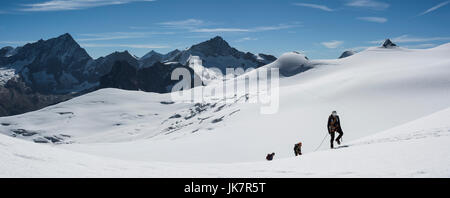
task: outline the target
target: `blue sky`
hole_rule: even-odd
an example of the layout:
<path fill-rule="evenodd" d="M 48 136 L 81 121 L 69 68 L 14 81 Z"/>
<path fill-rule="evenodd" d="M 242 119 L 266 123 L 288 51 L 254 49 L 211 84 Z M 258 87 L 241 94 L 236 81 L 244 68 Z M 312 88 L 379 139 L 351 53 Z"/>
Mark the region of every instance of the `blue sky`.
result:
<path fill-rule="evenodd" d="M 92 57 L 104 56 L 112 52 L 127 50 L 139 57 L 152 50 L 164 53 L 176 49 L 183 49 L 197 43 L 219 35 L 239 50 L 257 53 L 266 53 L 278 56 L 287 51 L 301 51 L 312 59 L 336 58 L 344 51 L 350 49 L 361 50 L 369 46 L 380 45 L 383 39 L 391 38 L 401 46 L 413 48 L 427 48 L 450 42 L 450 0 L 278 0 L 229 0 L 225 1 L 215 0 L 150 0 L 1 0 L 0 5 L 0 46 L 17 46 L 40 39 L 47 39 L 67 32 L 71 34 L 80 45 L 85 48 Z"/>

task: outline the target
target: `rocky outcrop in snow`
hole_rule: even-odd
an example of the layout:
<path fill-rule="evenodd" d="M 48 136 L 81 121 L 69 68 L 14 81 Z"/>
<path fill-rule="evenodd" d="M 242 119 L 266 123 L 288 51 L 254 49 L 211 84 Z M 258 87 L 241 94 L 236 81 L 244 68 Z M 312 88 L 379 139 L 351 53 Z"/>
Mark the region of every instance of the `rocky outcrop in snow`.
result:
<path fill-rule="evenodd" d="M 357 52 L 351 50 L 343 52 L 341 56 L 338 58 L 340 59 L 349 57 L 355 55 L 353 54 L 357 54 L 355 53 Z"/>
<path fill-rule="evenodd" d="M 382 46 L 384 48 L 392 48 L 399 47 L 389 39 L 387 39 Z"/>

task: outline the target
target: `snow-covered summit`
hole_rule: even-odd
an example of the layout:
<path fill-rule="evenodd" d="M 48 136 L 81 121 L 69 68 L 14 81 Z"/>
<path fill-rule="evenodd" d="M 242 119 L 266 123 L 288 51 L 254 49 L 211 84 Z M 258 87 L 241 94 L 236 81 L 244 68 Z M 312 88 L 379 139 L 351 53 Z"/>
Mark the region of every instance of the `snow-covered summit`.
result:
<path fill-rule="evenodd" d="M 268 65 L 264 66 L 266 68 L 278 68 L 281 75 L 285 77 L 288 77 L 293 76 L 300 73 L 312 68 L 312 64 L 311 63 L 305 55 L 297 52 L 288 52 L 290 53 L 286 53 L 281 56 L 274 62 Z"/>
<path fill-rule="evenodd" d="M 348 50 L 348 51 L 343 52 L 339 58 L 340 59 L 349 57 L 354 55 L 355 53 L 356 55 L 356 52 L 352 50 Z"/>

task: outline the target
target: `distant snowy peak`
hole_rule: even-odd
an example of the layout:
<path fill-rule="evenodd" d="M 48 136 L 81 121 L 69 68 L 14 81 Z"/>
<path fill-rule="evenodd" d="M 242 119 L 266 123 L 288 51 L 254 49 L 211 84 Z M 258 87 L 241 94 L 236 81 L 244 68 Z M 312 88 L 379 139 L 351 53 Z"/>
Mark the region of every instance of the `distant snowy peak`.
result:
<path fill-rule="evenodd" d="M 280 73 L 282 77 L 289 77 L 293 76 L 310 69 L 314 66 L 313 65 L 306 56 L 300 53 L 296 52 L 290 52 L 284 54 L 274 62 L 266 66 L 264 66 L 268 69 L 278 68 Z"/>
<path fill-rule="evenodd" d="M 342 55 L 338 58 L 341 59 L 346 58 L 354 55 L 355 53 L 356 55 L 356 52 L 352 50 L 348 50 L 350 51 L 346 51 L 342 53 Z"/>
<path fill-rule="evenodd" d="M 384 48 L 389 48 L 387 49 L 392 48 L 399 47 L 389 39 L 385 40 L 385 41 L 382 46 Z"/>

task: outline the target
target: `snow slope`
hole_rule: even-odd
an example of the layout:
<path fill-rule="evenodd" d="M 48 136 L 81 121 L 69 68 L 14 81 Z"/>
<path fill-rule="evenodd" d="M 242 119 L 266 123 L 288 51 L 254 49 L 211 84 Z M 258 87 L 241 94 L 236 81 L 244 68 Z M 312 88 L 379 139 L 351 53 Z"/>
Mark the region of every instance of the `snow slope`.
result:
<path fill-rule="evenodd" d="M 5 176 L 27 176 L 9 169 L 16 167 L 43 170 L 42 176 L 68 176 L 72 174 L 54 166 L 58 173 L 47 172 L 46 163 L 62 163 L 61 167 L 72 166 L 81 173 L 72 176 L 187 176 L 215 177 L 219 176 L 304 177 L 328 176 L 345 177 L 363 176 L 386 177 L 449 177 L 449 153 L 450 79 L 450 43 L 433 49 L 421 50 L 372 48 L 345 59 L 309 61 L 302 55 L 291 53 L 262 68 L 280 68 L 281 72 L 289 71 L 289 75 L 280 79 L 280 108 L 277 114 L 269 115 L 260 114 L 261 104 L 238 103 L 247 99 L 241 96 L 229 96 L 232 103 L 226 104 L 218 98 L 215 102 L 194 104 L 177 102 L 172 104 L 170 94 L 158 94 L 107 89 L 101 90 L 37 111 L 17 116 L 0 118 L 0 133 L 28 140 L 57 140 L 53 146 L 40 145 L 0 136 L 3 146 L 1 159 L 8 162 L 2 168 Z M 350 147 L 337 150 L 327 150 L 328 140 L 323 144 L 319 152 L 314 152 L 326 134 L 326 122 L 331 110 L 337 110 L 341 117 L 345 134 L 344 139 Z M 299 141 L 303 142 L 305 155 L 298 159 L 293 159 L 293 145 Z M 26 159 L 13 155 L 15 151 L 24 156 L 48 159 L 37 163 L 22 164 Z M 275 152 L 277 161 L 270 163 L 262 162 L 268 152 Z M 304 71 L 295 69 L 295 59 L 299 65 L 310 67 L 307 71 L 294 75 L 293 71 Z M 102 169 L 106 169 L 95 174 L 87 170 Z M 220 86 L 222 83 L 214 83 L 208 86 Z M 41 154 L 35 154 L 41 149 L 46 151 Z M 30 133 L 25 137 L 23 131 Z"/>
<path fill-rule="evenodd" d="M 448 121 L 450 117 L 450 108 L 426 117 L 366 138 L 349 143 L 349 147 L 336 150 L 329 150 L 310 153 L 297 158 L 289 158 L 267 162 L 218 164 L 208 163 L 200 164 L 127 161 L 74 152 L 48 146 L 44 146 L 5 136 L 0 136 L 0 157 L 4 163 L 0 163 L 0 177 L 190 177 L 319 177 L 450 177 L 450 157 L 450 125 Z"/>

